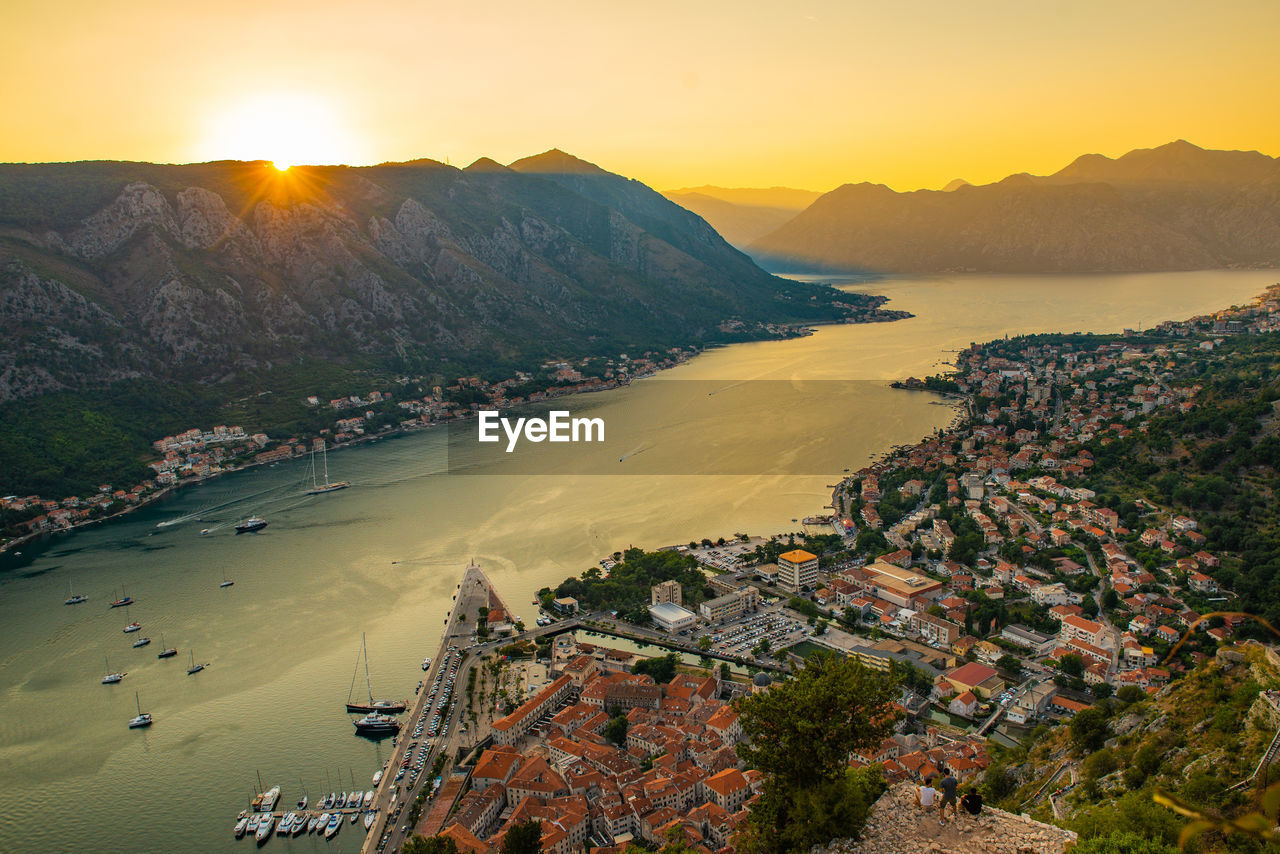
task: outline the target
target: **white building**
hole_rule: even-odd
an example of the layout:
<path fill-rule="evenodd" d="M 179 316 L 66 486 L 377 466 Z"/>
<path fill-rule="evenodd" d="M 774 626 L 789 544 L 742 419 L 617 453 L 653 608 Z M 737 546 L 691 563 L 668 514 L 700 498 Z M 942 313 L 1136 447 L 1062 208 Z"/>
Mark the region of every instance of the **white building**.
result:
<path fill-rule="evenodd" d="M 673 603 L 668 602 L 649 606 L 649 612 L 651 617 L 656 624 L 666 632 L 675 633 L 694 626 L 698 619 L 693 612 Z"/>

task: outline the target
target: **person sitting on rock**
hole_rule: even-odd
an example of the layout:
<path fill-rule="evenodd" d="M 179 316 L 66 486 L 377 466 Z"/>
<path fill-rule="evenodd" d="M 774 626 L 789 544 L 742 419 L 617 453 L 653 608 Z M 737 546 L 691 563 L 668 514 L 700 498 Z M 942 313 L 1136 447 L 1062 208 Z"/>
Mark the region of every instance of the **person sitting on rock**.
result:
<path fill-rule="evenodd" d="M 926 777 L 922 785 L 918 787 L 916 795 L 917 803 L 923 811 L 927 813 L 933 806 L 937 800 L 938 792 L 933 787 L 933 775 Z"/>
<path fill-rule="evenodd" d="M 970 787 L 960 801 L 960 805 L 965 809 L 967 813 L 975 817 L 982 814 L 983 800 L 981 795 L 975 787 Z"/>

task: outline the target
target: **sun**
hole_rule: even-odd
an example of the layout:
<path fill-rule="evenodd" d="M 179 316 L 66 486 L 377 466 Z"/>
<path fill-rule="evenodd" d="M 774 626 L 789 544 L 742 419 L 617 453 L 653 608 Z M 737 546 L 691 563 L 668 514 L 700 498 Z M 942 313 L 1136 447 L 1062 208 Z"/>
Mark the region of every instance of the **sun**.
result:
<path fill-rule="evenodd" d="M 300 164 L 351 164 L 355 155 L 352 137 L 331 102 L 321 97 L 293 92 L 261 92 L 226 105 L 212 112 L 207 133 L 201 147 L 201 160 L 267 160 L 281 173 Z"/>

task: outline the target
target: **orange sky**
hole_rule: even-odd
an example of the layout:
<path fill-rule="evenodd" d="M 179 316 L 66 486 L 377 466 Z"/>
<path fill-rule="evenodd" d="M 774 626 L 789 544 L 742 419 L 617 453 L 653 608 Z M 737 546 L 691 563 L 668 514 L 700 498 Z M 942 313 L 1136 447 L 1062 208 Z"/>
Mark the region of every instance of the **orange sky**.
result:
<path fill-rule="evenodd" d="M 1114 155 L 1183 138 L 1205 147 L 1254 149 L 1280 155 L 1279 3 L 1274 0 L 1074 2 L 806 2 L 681 0 L 442 3 L 412 0 L 179 3 L 157 0 L 39 2 L 12 0 L 0 32 L 0 104 L 5 105 L 0 161 L 45 161 L 106 158 L 179 162 L 224 158 L 363 163 L 429 157 L 463 165 L 484 154 L 503 162 L 556 146 L 657 187 L 783 185 L 825 190 L 848 181 L 873 180 L 901 189 L 941 186 L 956 176 L 981 184 L 1018 171 L 1050 173 L 1085 151 Z"/>

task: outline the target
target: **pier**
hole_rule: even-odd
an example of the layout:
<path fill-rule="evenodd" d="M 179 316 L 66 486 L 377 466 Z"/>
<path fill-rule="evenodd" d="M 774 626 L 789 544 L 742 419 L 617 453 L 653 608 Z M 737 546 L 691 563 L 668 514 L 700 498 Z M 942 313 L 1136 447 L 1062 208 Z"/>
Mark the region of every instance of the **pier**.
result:
<path fill-rule="evenodd" d="M 473 563 L 467 567 L 460 583 L 437 650 L 414 704 L 401 729 L 391 756 L 385 767 L 371 807 L 378 814 L 361 848 L 362 854 L 398 849 L 416 829 L 408 826 L 406 810 L 430 784 L 430 771 L 438 756 L 446 757 L 439 775 L 447 780 L 450 770 L 448 757 L 454 755 L 461 737 L 457 727 L 463 708 L 457 695 L 469 669 L 489 645 L 473 646 L 471 638 L 473 616 L 481 606 L 510 611 L 479 566 Z M 417 723 L 429 719 L 430 713 L 441 706 L 434 697 L 430 701 L 428 688 L 452 655 L 452 647 L 463 653 L 457 665 L 454 688 L 448 708 L 439 708 L 444 715 L 439 734 L 415 739 L 410 734 Z M 410 785 L 394 779 L 406 756 L 409 745 L 417 741 L 425 746 L 425 760 L 422 764 L 423 774 Z"/>

